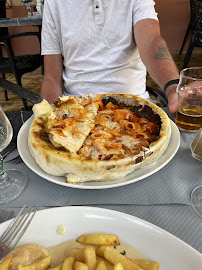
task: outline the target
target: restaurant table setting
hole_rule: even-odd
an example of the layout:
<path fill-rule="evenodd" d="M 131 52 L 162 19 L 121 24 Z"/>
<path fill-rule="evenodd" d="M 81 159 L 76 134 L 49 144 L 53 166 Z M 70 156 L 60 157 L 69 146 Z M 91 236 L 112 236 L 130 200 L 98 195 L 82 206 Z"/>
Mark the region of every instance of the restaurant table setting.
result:
<path fill-rule="evenodd" d="M 105 185 L 105 188 L 93 186 L 89 188 L 84 186 L 75 185 L 75 188 L 62 185 L 57 181 L 53 182 L 49 179 L 45 179 L 41 177 L 22 162 L 15 164 L 10 164 L 8 161 L 18 156 L 18 150 L 16 149 L 9 153 L 4 160 L 4 169 L 16 169 L 24 171 L 28 176 L 29 180 L 26 188 L 21 195 L 14 200 L 6 204 L 2 204 L 0 207 L 1 222 L 13 216 L 26 204 L 32 205 L 38 209 L 63 206 L 90 206 L 111 209 L 130 214 L 148 221 L 162 228 L 178 237 L 200 252 L 202 252 L 202 243 L 201 239 L 202 233 L 202 221 L 193 210 L 190 205 L 190 194 L 193 188 L 201 184 L 202 180 L 202 169 L 201 162 L 193 158 L 191 153 L 190 146 L 197 133 L 180 132 L 180 136 L 176 131 L 175 136 L 172 140 L 180 140 L 180 144 L 175 142 L 176 148 L 173 152 L 173 156 L 167 164 L 164 164 L 160 170 L 153 171 L 151 166 L 151 173 L 139 180 L 122 186 L 119 183 L 111 188 Z M 32 112 L 24 111 L 6 112 L 14 131 L 13 141 L 17 144 L 17 140 L 21 126 L 26 125 L 26 120 L 31 117 Z M 24 145 L 27 145 L 27 137 L 20 138 Z M 168 115 L 174 120 L 174 115 Z M 163 109 L 168 113 L 167 107 Z"/>

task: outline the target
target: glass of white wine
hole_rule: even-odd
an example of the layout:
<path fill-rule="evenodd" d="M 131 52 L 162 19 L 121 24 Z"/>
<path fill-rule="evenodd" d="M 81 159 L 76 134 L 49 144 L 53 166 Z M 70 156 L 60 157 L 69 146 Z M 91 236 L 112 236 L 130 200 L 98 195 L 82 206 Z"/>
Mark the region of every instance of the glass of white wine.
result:
<path fill-rule="evenodd" d="M 7 170 L 3 170 L 3 158 L 0 154 L 0 204 L 3 204 L 11 201 L 21 194 L 24 190 L 27 184 L 28 178 L 26 174 L 22 171 L 17 170 L 13 169 Z M 10 122 L 2 109 L 1 104 L 0 107 L 0 152 L 2 152 L 9 144 L 10 143 L 13 136 L 13 130 L 11 125 Z"/>

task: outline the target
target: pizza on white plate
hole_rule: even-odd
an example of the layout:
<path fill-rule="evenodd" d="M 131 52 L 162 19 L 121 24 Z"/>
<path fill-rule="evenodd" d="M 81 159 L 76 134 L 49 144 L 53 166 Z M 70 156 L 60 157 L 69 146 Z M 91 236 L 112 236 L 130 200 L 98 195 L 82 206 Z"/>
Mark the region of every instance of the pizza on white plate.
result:
<path fill-rule="evenodd" d="M 76 183 L 94 180 L 101 181 L 106 181 L 123 178 L 128 174 L 141 167 L 152 163 L 159 159 L 165 151 L 169 143 L 171 132 L 170 121 L 166 113 L 158 106 L 146 100 L 133 95 L 121 94 L 102 94 L 94 95 L 90 94 L 83 96 L 75 97 L 63 96 L 58 99 L 51 106 L 45 99 L 41 103 L 33 105 L 34 119 L 29 129 L 28 143 L 31 154 L 37 163 L 46 173 L 56 176 L 65 176 L 67 182 Z"/>

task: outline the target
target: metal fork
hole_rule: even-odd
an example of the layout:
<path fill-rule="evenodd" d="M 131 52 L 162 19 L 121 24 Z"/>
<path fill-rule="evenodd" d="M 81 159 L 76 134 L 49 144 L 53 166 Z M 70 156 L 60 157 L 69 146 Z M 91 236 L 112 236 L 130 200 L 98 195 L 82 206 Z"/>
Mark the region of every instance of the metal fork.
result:
<path fill-rule="evenodd" d="M 31 206 L 28 207 L 25 205 L 11 223 L 8 227 L 0 237 L 0 259 L 4 258 L 4 257 L 10 253 L 17 244 L 21 238 L 24 234 L 32 220 L 36 212 Z"/>

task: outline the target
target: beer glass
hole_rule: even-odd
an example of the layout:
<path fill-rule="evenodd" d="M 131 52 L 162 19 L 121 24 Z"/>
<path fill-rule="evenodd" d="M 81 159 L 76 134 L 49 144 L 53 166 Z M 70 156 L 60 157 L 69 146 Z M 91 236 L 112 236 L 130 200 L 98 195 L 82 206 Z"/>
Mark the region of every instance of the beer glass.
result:
<path fill-rule="evenodd" d="M 179 83 L 177 87 L 178 101 L 178 110 L 176 116 L 175 122 L 179 129 L 179 130 L 189 132 L 197 132 L 201 126 L 202 116 L 202 67 L 193 67 L 191 68 L 186 68 L 180 72 L 180 79 Z"/>

